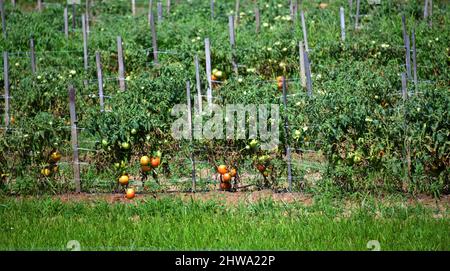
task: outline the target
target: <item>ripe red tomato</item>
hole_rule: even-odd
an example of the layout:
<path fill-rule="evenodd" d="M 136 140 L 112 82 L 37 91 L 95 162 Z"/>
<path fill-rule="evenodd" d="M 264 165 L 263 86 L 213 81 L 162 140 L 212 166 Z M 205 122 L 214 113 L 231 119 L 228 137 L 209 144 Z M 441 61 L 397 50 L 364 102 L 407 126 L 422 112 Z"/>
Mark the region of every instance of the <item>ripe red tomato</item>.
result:
<path fill-rule="evenodd" d="M 154 168 L 158 167 L 160 164 L 160 158 L 158 157 L 153 157 L 151 160 L 151 166 Z"/>
<path fill-rule="evenodd" d="M 258 171 L 263 172 L 265 171 L 266 167 L 264 165 L 260 164 L 258 164 L 257 167 Z"/>
<path fill-rule="evenodd" d="M 135 197 L 135 189 L 133 188 L 128 188 L 126 191 L 126 197 L 127 199 L 131 199 Z"/>
<path fill-rule="evenodd" d="M 229 182 L 221 182 L 220 185 L 220 189 L 223 191 L 229 191 L 231 188 L 231 183 Z"/>

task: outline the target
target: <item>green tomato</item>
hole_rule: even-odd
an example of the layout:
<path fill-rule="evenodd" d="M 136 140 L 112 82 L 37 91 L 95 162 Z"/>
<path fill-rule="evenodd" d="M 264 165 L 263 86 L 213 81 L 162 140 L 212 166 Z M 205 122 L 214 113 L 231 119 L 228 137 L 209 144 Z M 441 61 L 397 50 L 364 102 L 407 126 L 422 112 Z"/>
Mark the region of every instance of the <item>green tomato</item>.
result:
<path fill-rule="evenodd" d="M 105 139 L 102 140 L 102 144 L 104 147 L 108 146 L 108 141 Z"/>
<path fill-rule="evenodd" d="M 131 131 L 132 136 L 133 135 L 136 135 L 137 134 L 137 130 L 133 128 Z"/>
<path fill-rule="evenodd" d="M 123 142 L 125 143 L 122 143 L 121 147 L 126 150 L 128 150 L 130 148 L 130 144 L 127 142 Z"/>
<path fill-rule="evenodd" d="M 354 158 L 353 156 L 353 161 L 354 163 L 358 163 L 361 162 L 362 158 L 362 155 L 358 153 L 355 153 Z"/>
<path fill-rule="evenodd" d="M 220 79 L 221 78 L 223 77 L 223 72 L 219 70 L 220 71 L 218 71 L 215 73 L 213 73 L 216 77 Z"/>
<path fill-rule="evenodd" d="M 255 148 L 258 144 L 258 140 L 254 139 L 249 143 L 249 145 L 251 148 Z"/>

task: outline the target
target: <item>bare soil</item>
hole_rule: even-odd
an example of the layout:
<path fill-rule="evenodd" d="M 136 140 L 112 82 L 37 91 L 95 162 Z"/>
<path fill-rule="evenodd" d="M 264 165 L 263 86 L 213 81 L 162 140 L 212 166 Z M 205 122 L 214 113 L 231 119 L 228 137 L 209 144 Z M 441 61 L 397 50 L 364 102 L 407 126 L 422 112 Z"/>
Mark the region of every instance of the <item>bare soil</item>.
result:
<path fill-rule="evenodd" d="M 167 193 L 141 194 L 137 194 L 133 201 L 143 202 L 151 200 L 167 198 L 178 198 L 187 201 L 193 200 L 206 201 L 215 201 L 223 203 L 227 205 L 233 205 L 255 203 L 259 202 L 259 201 L 271 199 L 275 202 L 292 203 L 296 202 L 307 205 L 311 205 L 313 202 L 312 196 L 301 193 L 276 193 L 270 190 L 260 190 L 262 191 L 246 192 L 230 192 L 214 191 L 208 192 L 186 193 L 179 192 Z M 53 197 L 65 202 L 73 201 L 77 202 L 82 201 L 88 202 L 105 201 L 112 203 L 117 202 L 130 202 L 131 200 L 125 198 L 124 194 L 120 193 L 101 193 L 97 194 L 83 193 L 78 194 L 70 194 L 56 195 Z"/>
<path fill-rule="evenodd" d="M 184 201 L 198 200 L 203 202 L 208 201 L 215 201 L 226 205 L 235 206 L 241 204 L 248 204 L 257 203 L 264 200 L 272 200 L 278 203 L 296 203 L 308 206 L 314 204 L 314 200 L 313 195 L 301 193 L 278 193 L 271 190 L 260 190 L 262 191 L 242 192 L 229 192 L 217 191 L 190 193 L 186 192 L 158 193 L 153 193 L 137 194 L 133 200 L 126 199 L 123 193 L 88 193 L 55 195 L 53 198 L 58 199 L 64 202 L 88 202 L 105 201 L 110 203 L 121 202 L 145 202 L 158 199 L 171 198 L 180 199 Z M 384 198 L 378 198 L 379 202 L 385 205 L 389 205 L 402 204 L 410 206 L 422 205 L 422 206 L 435 209 L 439 213 L 446 213 L 450 206 L 450 195 L 445 195 L 438 199 L 425 195 L 419 195 L 414 197 L 410 197 L 403 203 L 401 203 Z M 349 209 L 359 204 L 357 202 L 348 200 L 346 204 Z"/>

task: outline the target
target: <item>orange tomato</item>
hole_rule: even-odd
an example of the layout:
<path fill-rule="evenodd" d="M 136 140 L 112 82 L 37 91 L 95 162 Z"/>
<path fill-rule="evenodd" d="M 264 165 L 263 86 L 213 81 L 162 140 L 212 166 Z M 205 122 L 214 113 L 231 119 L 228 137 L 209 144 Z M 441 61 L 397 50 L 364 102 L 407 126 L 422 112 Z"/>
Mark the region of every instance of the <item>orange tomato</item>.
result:
<path fill-rule="evenodd" d="M 218 168 L 218 172 L 222 175 L 226 173 L 227 173 L 227 169 L 226 165 L 220 165 Z"/>
<path fill-rule="evenodd" d="M 230 182 L 231 178 L 231 175 L 228 173 L 226 173 L 222 175 L 222 178 L 223 182 Z"/>
<path fill-rule="evenodd" d="M 155 168 L 159 166 L 160 164 L 160 158 L 158 157 L 154 157 L 150 160 L 152 161 L 150 162 L 152 167 Z"/>
<path fill-rule="evenodd" d="M 278 82 L 277 85 L 279 90 L 282 90 L 283 88 L 283 82 Z"/>
<path fill-rule="evenodd" d="M 131 199 L 135 197 L 135 189 L 133 188 L 128 188 L 126 191 L 126 197 L 127 199 Z"/>

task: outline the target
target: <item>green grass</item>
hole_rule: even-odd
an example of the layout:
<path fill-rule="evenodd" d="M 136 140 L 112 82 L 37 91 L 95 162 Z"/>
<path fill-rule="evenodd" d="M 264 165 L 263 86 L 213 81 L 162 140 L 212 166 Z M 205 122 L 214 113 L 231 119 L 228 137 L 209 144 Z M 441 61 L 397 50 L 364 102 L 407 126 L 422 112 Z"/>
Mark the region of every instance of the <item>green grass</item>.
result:
<path fill-rule="evenodd" d="M 53 199 L 25 199 L 4 198 L 0 200 L 0 250 L 65 250 L 68 240 L 79 240 L 82 250 L 280 250 L 367 250 L 366 245 L 369 240 L 379 240 L 382 250 L 450 250 L 450 226 L 447 210 L 441 218 L 433 218 L 434 210 L 420 206 L 408 206 L 398 202 L 394 205 L 382 204 L 369 200 L 355 208 L 344 208 L 344 200 L 319 201 L 310 206 L 295 204 L 282 204 L 267 200 L 248 205 L 226 206 L 217 201 L 202 202 L 198 201 L 184 202 L 178 199 L 168 198 L 143 202 L 124 203 L 90 202 L 63 202 Z"/>

